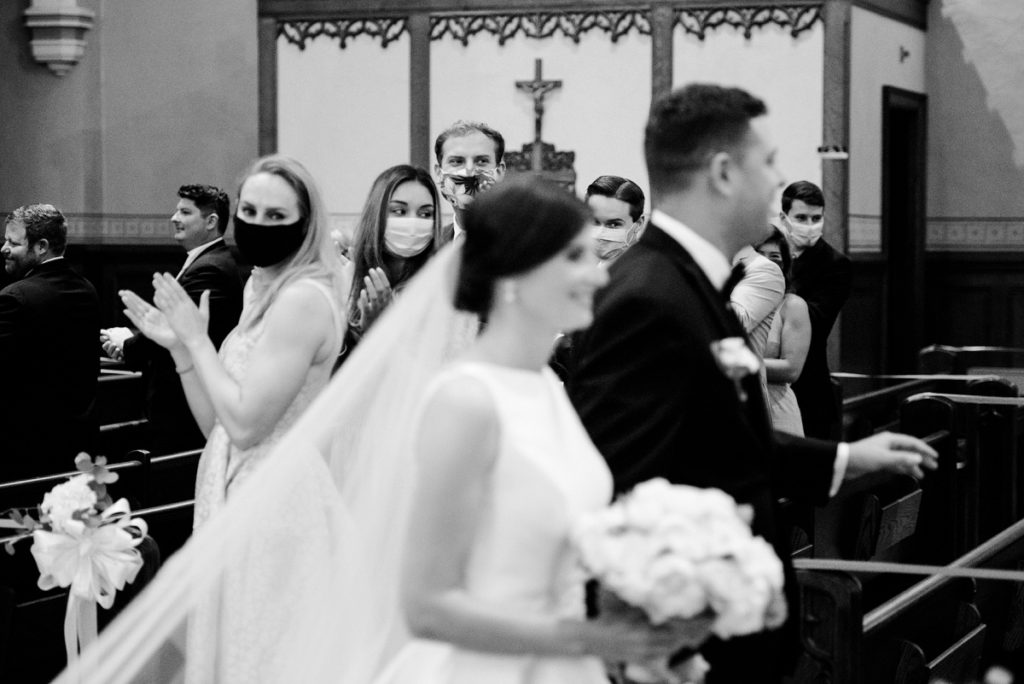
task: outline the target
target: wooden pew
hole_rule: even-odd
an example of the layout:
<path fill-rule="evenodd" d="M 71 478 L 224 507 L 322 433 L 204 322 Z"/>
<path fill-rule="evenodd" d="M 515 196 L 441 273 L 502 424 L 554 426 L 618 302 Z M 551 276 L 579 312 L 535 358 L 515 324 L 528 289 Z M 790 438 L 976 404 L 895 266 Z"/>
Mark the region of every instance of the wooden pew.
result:
<path fill-rule="evenodd" d="M 940 464 L 940 477 L 926 480 L 935 493 L 922 513 L 944 533 L 936 535 L 928 546 L 936 552 L 929 560 L 941 562 L 962 554 L 1024 517 L 1020 489 L 1024 484 L 1024 469 L 1018 465 L 1024 443 L 1024 398 L 976 397 L 927 393 L 908 399 L 902 410 L 902 423 L 906 431 L 917 435 L 951 425 L 957 442 L 954 461 L 955 470 L 950 473 L 949 464 Z"/>
<path fill-rule="evenodd" d="M 100 426 L 96 445 L 94 449 L 96 455 L 102 455 L 107 457 L 109 462 L 117 462 L 130 457 L 130 453 L 140 451 L 147 451 L 150 445 L 148 420 L 144 418 L 116 423 L 105 424 Z"/>
<path fill-rule="evenodd" d="M 13 508 L 35 508 L 42 502 L 43 496 L 55 486 L 78 474 L 77 470 L 22 480 L 0 483 L 0 512 Z M 111 488 L 111 494 L 115 499 L 125 497 L 134 508 L 143 504 L 148 489 L 149 473 L 149 455 L 144 452 L 139 452 L 131 459 L 108 465 L 109 470 L 118 473 L 119 479 Z"/>
<path fill-rule="evenodd" d="M 194 450 L 159 456 L 150 457 L 150 486 L 147 496 L 147 505 L 156 506 L 191 499 L 194 495 L 198 464 L 202 449 Z"/>
<path fill-rule="evenodd" d="M 1024 391 L 1024 348 L 987 346 L 969 346 L 959 347 L 943 345 L 932 345 L 921 350 L 918 356 L 918 365 L 921 372 L 928 373 L 981 374 L 994 374 L 1007 378 Z"/>
<path fill-rule="evenodd" d="M 804 651 L 792 683 L 828 681 L 837 684 L 873 684 L 877 682 L 928 682 L 938 678 L 956 682 L 976 681 L 987 666 L 994 663 L 1020 662 L 1020 654 L 1007 651 L 1007 635 L 1024 620 L 1024 594 L 1017 583 L 934 576 L 923 579 L 879 607 L 864 613 L 861 581 L 849 573 L 797 570 L 802 599 L 801 636 Z M 975 567 L 1017 569 L 1024 561 L 1024 524 L 1022 520 L 949 565 L 956 567 Z"/>
<path fill-rule="evenodd" d="M 914 395 L 927 392 L 1000 396 L 1018 396 L 1019 390 L 1010 380 L 980 376 L 968 379 L 934 378 L 897 381 L 889 381 L 879 378 L 841 378 L 844 395 L 843 406 L 843 437 L 845 441 L 853 441 L 881 431 L 899 429 L 899 411 L 903 401 Z"/>
<path fill-rule="evenodd" d="M 98 424 L 111 424 L 144 418 L 145 394 L 145 385 L 141 373 L 115 369 L 101 369 L 97 387 L 96 418 Z"/>
<path fill-rule="evenodd" d="M 1019 491 L 1024 485 L 1024 472 L 1017 466 L 1024 427 L 1024 399 L 1013 397 L 995 397 L 925 393 L 906 399 L 901 410 L 900 430 L 921 437 L 940 453 L 939 469 L 918 483 L 911 478 L 879 473 L 846 483 L 834 499 L 814 512 L 814 557 L 923 563 L 946 563 L 963 554 L 1024 516 Z M 911 584 L 905 577 L 862 576 L 862 596 L 866 610 L 882 603 Z M 968 383 L 974 390 L 1015 394 L 1017 390 L 1003 381 L 984 380 Z"/>

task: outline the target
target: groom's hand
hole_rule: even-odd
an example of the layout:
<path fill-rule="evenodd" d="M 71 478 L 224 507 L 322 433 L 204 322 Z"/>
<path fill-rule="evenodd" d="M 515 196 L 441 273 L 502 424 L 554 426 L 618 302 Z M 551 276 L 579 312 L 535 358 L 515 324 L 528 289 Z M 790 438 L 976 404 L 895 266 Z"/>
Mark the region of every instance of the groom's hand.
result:
<path fill-rule="evenodd" d="M 917 479 L 923 479 L 926 470 L 935 470 L 937 466 L 938 453 L 927 444 L 918 438 L 898 433 L 883 432 L 849 444 L 849 459 L 846 471 L 846 479 L 851 479 L 872 472 L 883 471 L 909 475 Z"/>

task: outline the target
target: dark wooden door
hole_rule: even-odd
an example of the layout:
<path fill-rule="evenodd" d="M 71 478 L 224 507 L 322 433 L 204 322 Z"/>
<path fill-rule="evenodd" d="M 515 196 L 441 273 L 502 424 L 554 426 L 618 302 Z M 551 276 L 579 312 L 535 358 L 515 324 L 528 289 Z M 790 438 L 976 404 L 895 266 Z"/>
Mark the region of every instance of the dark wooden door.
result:
<path fill-rule="evenodd" d="M 924 318 L 924 260 L 926 200 L 926 96 L 887 85 L 883 90 L 882 135 L 882 247 L 885 264 L 883 301 L 885 307 L 882 355 L 884 370 L 888 372 L 914 372 L 916 368 L 916 353 L 923 343 Z"/>

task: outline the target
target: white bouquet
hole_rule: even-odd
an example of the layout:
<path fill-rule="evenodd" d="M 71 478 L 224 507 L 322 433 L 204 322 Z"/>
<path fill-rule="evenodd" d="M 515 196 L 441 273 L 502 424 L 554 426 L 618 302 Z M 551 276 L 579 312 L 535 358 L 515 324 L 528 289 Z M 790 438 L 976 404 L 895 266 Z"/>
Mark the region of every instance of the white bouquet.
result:
<path fill-rule="evenodd" d="M 751 533 L 752 508 L 740 505 L 721 490 L 671 484 L 663 479 L 654 479 L 640 484 L 605 510 L 586 515 L 574 528 L 574 540 L 585 570 L 628 605 L 641 609 L 655 626 L 676 618 L 687 619 L 709 614 L 713 617 L 711 632 L 723 639 L 781 626 L 786 617 L 783 565 L 769 543 Z M 630 669 L 630 678 L 641 679 L 643 674 Z"/>

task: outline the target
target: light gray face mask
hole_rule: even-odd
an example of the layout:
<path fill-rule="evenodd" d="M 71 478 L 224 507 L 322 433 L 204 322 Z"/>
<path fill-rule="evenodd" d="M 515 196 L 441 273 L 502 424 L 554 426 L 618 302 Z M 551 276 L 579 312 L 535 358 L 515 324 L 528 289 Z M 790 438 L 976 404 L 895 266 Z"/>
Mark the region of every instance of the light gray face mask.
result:
<path fill-rule="evenodd" d="M 794 223 L 787 215 L 784 219 L 785 227 L 792 243 L 796 246 L 802 248 L 806 248 L 814 245 L 821 237 L 823 233 L 823 221 L 808 224 L 798 223 Z"/>
<path fill-rule="evenodd" d="M 434 232 L 434 219 L 421 217 L 404 217 L 392 216 L 387 219 L 384 237 L 385 248 L 393 255 L 404 258 L 415 256 L 423 252 L 430 245 Z"/>
<path fill-rule="evenodd" d="M 631 244 L 630 236 L 636 224 L 623 228 L 610 228 L 603 226 L 595 226 L 591 228 L 591 234 L 597 245 L 596 251 L 599 258 L 603 261 L 614 259 L 623 253 Z"/>

